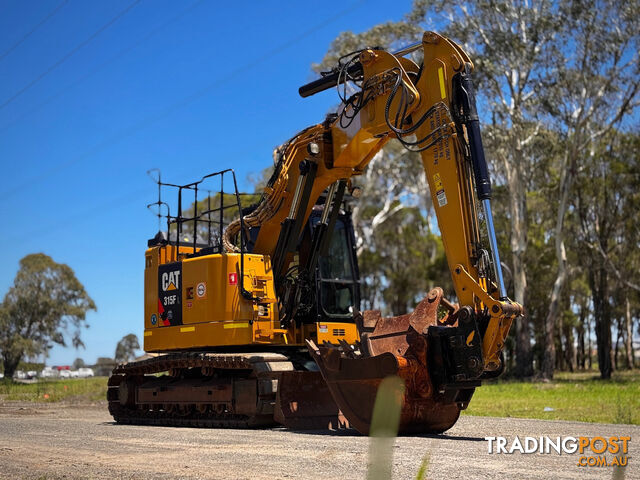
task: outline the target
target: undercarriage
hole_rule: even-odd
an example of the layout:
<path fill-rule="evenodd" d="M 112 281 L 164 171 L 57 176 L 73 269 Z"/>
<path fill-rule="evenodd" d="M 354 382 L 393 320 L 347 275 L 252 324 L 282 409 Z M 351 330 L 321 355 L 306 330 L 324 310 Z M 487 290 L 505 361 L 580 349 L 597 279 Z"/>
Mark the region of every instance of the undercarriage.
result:
<path fill-rule="evenodd" d="M 467 309 L 460 309 L 443 300 L 442 289 L 436 288 L 408 315 L 384 318 L 376 311 L 366 311 L 357 317 L 361 341 L 354 345 L 325 343 L 319 346 L 308 341 L 309 357 L 304 363 L 304 354 L 294 349 L 266 352 L 231 353 L 197 352 L 170 353 L 116 367 L 108 385 L 109 410 L 117 422 L 134 424 L 209 427 L 265 427 L 279 425 L 295 430 L 353 428 L 364 434 L 369 433 L 378 388 L 385 377 L 398 376 L 403 380 L 405 388 L 403 398 L 399 400 L 400 416 L 399 433 L 441 433 L 453 425 L 469 402 L 483 371 L 477 319 Z"/>

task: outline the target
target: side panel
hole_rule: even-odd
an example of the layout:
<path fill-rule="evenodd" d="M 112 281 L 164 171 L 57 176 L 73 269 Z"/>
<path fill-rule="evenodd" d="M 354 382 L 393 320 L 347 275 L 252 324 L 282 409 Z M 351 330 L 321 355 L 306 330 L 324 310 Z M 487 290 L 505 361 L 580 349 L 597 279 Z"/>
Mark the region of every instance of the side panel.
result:
<path fill-rule="evenodd" d="M 165 258 L 162 251 L 165 247 L 147 249 L 145 264 L 145 322 L 144 347 L 146 351 L 165 351 L 169 350 L 263 343 L 259 338 L 266 332 L 270 332 L 269 343 L 287 343 L 283 335 L 274 335 L 278 313 L 269 258 L 261 255 L 244 255 L 244 288 L 260 299 L 259 303 L 248 300 L 240 296 L 240 254 L 216 254 L 184 259 L 180 262 L 159 264 L 160 259 Z"/>

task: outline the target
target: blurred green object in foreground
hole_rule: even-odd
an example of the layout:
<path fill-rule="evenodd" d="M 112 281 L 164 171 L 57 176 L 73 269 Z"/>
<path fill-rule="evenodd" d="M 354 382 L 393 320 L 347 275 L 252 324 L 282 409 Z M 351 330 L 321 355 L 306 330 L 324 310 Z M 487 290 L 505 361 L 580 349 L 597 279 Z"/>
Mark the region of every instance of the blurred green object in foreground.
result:
<path fill-rule="evenodd" d="M 374 408 L 370 433 L 369 461 L 367 477 L 368 480 L 385 480 L 391 478 L 392 472 L 393 446 L 398 430 L 405 389 L 404 381 L 399 376 L 391 376 L 382 380 L 377 393 Z"/>

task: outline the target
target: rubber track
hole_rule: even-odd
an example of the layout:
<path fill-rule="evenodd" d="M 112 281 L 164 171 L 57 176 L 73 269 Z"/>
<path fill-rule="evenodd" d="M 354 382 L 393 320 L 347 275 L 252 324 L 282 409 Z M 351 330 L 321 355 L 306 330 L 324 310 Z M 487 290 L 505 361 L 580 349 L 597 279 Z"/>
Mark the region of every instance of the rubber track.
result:
<path fill-rule="evenodd" d="M 207 368 L 246 371 L 241 374 L 247 378 L 252 377 L 269 381 L 273 376 L 269 372 L 288 370 L 293 368 L 288 358 L 283 355 L 274 353 L 224 354 L 194 352 L 163 355 L 145 360 L 117 365 L 108 381 L 107 399 L 109 411 L 117 423 L 126 424 L 209 428 L 242 428 L 274 425 L 273 414 L 273 405 L 275 401 L 275 389 L 258 395 L 258 415 L 251 417 L 229 413 L 220 413 L 211 411 L 203 414 L 193 410 L 184 415 L 177 412 L 167 412 L 163 410 L 151 410 L 125 407 L 120 404 L 118 391 L 120 383 L 130 376 L 138 376 L 149 375 L 167 371 L 191 368 Z"/>

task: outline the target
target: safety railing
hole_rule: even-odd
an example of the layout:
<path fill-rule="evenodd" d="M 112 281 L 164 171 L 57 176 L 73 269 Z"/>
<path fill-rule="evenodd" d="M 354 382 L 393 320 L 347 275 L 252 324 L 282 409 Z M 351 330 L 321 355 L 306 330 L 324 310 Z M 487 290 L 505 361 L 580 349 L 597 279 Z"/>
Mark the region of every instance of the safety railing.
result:
<path fill-rule="evenodd" d="M 147 209 L 157 207 L 157 216 L 160 224 L 162 218 L 166 219 L 167 231 L 166 243 L 175 246 L 172 261 L 179 261 L 180 247 L 191 247 L 191 253 L 185 253 L 190 257 L 217 253 L 224 254 L 223 239 L 224 228 L 233 220 L 225 217 L 225 211 L 235 209 L 240 220 L 239 250 L 240 258 L 240 278 L 244 280 L 244 257 L 247 252 L 247 237 L 242 212 L 241 195 L 238 191 L 236 176 L 232 168 L 206 175 L 197 181 L 182 185 L 162 182 L 160 172 L 156 181 L 158 188 L 158 200 L 147 205 Z M 170 204 L 162 200 L 163 188 L 177 191 L 177 214 L 172 216 Z M 241 293 L 245 298 L 252 298 L 251 294 L 244 289 L 243 281 L 240 281 Z M 203 184 L 214 185 L 217 177 L 219 177 L 219 189 L 204 188 Z M 229 192 L 225 192 L 225 177 L 232 177 L 228 180 Z M 184 208 L 185 197 L 192 202 L 188 208 Z M 164 207 L 166 214 L 162 212 Z"/>

